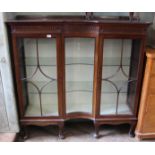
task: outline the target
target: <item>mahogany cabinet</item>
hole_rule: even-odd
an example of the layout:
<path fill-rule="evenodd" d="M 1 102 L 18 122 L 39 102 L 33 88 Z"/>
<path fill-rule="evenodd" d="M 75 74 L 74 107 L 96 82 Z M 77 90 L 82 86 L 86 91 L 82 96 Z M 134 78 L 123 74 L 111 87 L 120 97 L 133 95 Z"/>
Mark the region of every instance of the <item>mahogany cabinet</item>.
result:
<path fill-rule="evenodd" d="M 17 94 L 17 102 L 19 110 L 19 118 L 21 126 L 34 125 L 59 125 L 59 137 L 63 139 L 63 130 L 65 121 L 73 119 L 88 119 L 94 121 L 95 131 L 95 137 L 99 137 L 99 126 L 103 124 L 116 124 L 127 123 L 131 124 L 130 134 L 133 131 L 137 121 L 137 113 L 141 88 L 141 84 L 143 77 L 144 56 L 147 28 L 150 24 L 135 20 L 115 19 L 104 19 L 95 17 L 90 19 L 80 16 L 73 17 L 68 17 L 28 18 L 19 18 L 15 20 L 6 21 L 10 37 L 11 35 L 13 69 L 15 78 L 15 83 Z"/>
<path fill-rule="evenodd" d="M 143 83 L 142 93 L 141 97 L 140 106 L 138 117 L 138 121 L 136 129 L 136 137 L 140 138 L 138 139 L 155 138 L 155 49 L 147 49 L 147 54 L 146 52 L 147 57 L 147 61 L 146 66 Z"/>

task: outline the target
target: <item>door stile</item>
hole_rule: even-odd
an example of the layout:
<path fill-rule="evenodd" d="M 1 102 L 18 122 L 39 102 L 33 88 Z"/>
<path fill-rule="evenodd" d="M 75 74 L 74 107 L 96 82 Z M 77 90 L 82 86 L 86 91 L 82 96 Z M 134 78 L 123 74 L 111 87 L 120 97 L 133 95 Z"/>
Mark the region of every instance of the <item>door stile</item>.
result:
<path fill-rule="evenodd" d="M 100 113 L 100 108 L 101 92 L 102 76 L 102 68 L 103 52 L 103 46 L 102 39 L 101 35 L 98 35 L 96 38 L 95 51 L 94 66 L 94 86 L 93 101 L 93 116 L 96 120 L 96 117 L 98 117 Z"/>
<path fill-rule="evenodd" d="M 64 38 L 63 40 L 62 36 L 58 36 L 57 39 L 57 72 L 58 76 L 57 74 L 58 80 L 58 102 L 59 112 L 59 116 L 63 119 L 65 119 L 66 112 L 65 99 L 65 60 L 64 45 Z"/>

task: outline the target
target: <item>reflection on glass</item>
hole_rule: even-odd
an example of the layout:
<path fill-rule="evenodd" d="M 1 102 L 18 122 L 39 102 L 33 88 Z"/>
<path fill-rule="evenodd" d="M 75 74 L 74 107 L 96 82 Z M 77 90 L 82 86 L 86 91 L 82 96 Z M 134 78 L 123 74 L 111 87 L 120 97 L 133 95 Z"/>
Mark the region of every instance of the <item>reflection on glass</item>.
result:
<path fill-rule="evenodd" d="M 67 113 L 74 112 L 85 112 L 92 113 L 92 106 L 93 88 L 93 84 L 94 64 L 94 57 L 95 39 L 89 38 L 66 38 L 65 41 L 65 54 L 66 80 L 66 107 Z"/>

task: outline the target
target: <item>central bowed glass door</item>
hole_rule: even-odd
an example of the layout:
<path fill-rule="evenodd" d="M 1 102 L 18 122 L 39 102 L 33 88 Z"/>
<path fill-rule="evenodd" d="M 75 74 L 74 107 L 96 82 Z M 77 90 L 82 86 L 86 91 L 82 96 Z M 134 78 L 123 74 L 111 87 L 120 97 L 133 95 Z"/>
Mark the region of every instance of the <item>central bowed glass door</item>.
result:
<path fill-rule="evenodd" d="M 92 113 L 93 95 L 93 87 L 94 67 L 94 59 L 95 43 L 95 39 L 93 38 L 65 38 L 65 68 L 66 74 L 65 72 L 66 78 L 66 85 L 65 83 L 66 89 L 66 112 L 68 113 L 77 112 L 81 112 Z"/>

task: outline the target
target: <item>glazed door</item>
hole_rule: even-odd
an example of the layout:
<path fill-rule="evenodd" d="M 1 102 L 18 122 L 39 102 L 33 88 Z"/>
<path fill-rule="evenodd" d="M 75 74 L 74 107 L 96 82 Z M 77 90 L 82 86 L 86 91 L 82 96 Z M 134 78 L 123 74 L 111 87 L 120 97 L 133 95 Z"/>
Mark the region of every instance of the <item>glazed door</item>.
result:
<path fill-rule="evenodd" d="M 65 82 L 66 104 L 66 114 L 80 112 L 91 114 L 92 114 L 93 96 L 93 88 L 94 68 L 94 63 L 95 43 L 95 38 L 76 38 L 71 37 L 73 38 L 66 38 L 64 39 L 65 47 L 65 78 L 66 84 Z"/>
<path fill-rule="evenodd" d="M 57 52 L 58 48 L 57 43 L 57 39 L 56 37 L 50 38 L 34 38 L 30 37 L 32 38 L 18 38 L 16 44 L 16 50 L 14 50 L 14 58 L 16 55 L 19 59 L 15 58 L 14 59 L 19 62 L 15 62 L 16 66 L 16 77 L 18 92 L 19 104 L 21 115 L 24 117 L 40 117 L 57 116 L 59 115 L 58 106 L 58 87 L 57 64 Z"/>
<path fill-rule="evenodd" d="M 138 93 L 137 88 L 139 64 L 140 60 L 139 61 L 140 55 L 140 49 L 141 43 L 140 39 L 104 39 L 103 42 L 103 51 L 102 72 L 101 92 L 100 109 L 100 115 L 134 115 L 135 113 L 136 98 L 138 98 Z"/>

